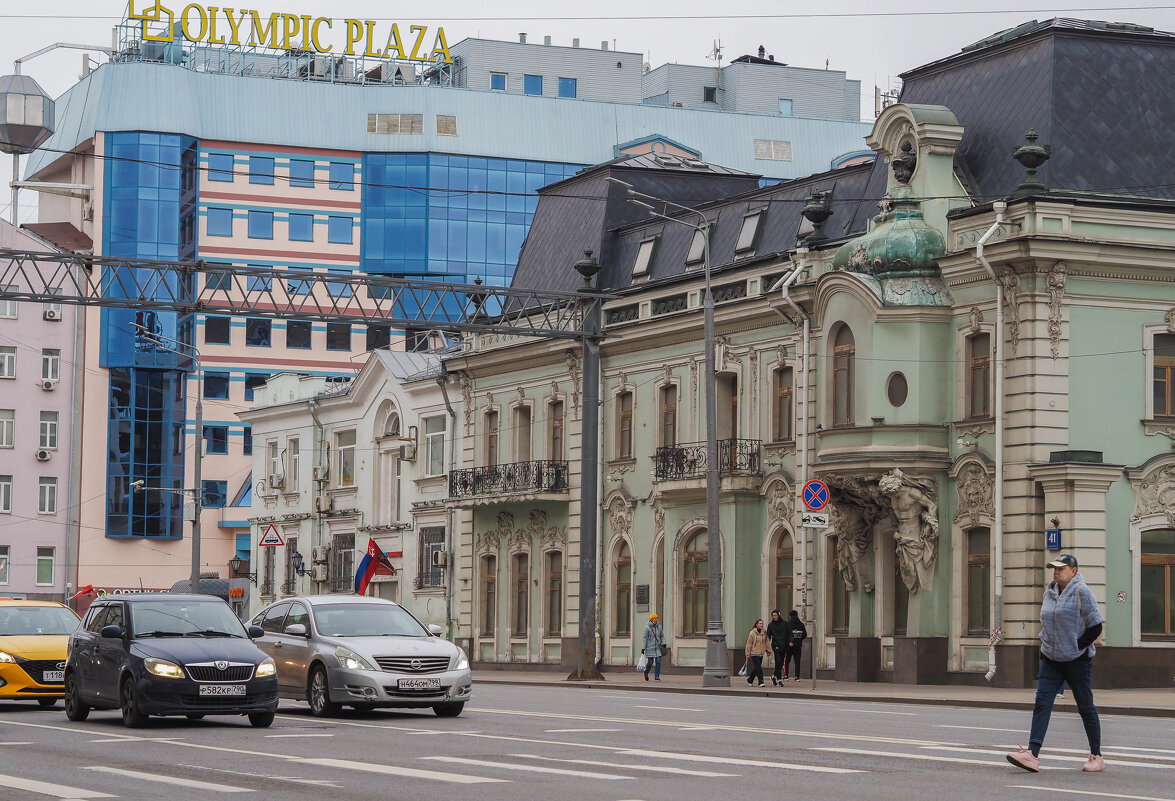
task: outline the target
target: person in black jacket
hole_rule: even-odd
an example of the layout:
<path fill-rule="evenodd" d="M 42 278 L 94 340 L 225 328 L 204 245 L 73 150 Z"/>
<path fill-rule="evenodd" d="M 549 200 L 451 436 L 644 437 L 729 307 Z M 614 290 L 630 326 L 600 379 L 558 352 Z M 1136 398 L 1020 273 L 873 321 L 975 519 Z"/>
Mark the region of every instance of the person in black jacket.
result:
<path fill-rule="evenodd" d="M 778 609 L 771 611 L 771 621 L 767 624 L 766 632 L 769 638 L 774 658 L 774 663 L 772 679 L 773 686 L 781 686 L 786 678 L 786 673 L 780 675 L 784 668 L 784 656 L 791 638 L 791 627 L 788 621 L 782 618 Z"/>
<path fill-rule="evenodd" d="M 789 637 L 787 646 L 784 656 L 785 662 L 794 662 L 794 681 L 800 681 L 800 660 L 802 649 L 802 643 L 807 635 L 806 625 L 800 620 L 797 610 L 789 610 L 789 618 L 786 624 L 789 631 Z M 789 673 L 789 666 L 785 664 L 783 676 L 785 681 Z"/>

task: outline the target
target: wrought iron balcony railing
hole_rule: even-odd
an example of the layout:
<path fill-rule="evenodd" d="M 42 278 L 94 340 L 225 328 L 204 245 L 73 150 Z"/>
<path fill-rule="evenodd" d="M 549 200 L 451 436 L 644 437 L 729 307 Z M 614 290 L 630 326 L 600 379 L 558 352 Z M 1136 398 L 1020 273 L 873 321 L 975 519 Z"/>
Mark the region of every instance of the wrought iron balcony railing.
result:
<path fill-rule="evenodd" d="M 449 498 L 459 498 L 492 494 L 526 492 L 566 492 L 568 488 L 568 461 L 530 461 L 469 468 L 451 471 L 449 475 Z"/>
<path fill-rule="evenodd" d="M 696 442 L 658 447 L 655 454 L 655 481 L 669 481 L 705 477 L 707 470 L 706 442 Z M 718 471 L 720 477 L 743 475 L 759 475 L 761 471 L 760 441 L 745 439 L 718 439 Z"/>

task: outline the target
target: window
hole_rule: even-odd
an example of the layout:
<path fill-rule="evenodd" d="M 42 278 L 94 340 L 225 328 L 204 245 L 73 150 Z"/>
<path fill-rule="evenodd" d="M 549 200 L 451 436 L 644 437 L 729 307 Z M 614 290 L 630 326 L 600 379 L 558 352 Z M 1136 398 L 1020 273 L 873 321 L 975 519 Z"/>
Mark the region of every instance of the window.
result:
<path fill-rule="evenodd" d="M 532 454 L 532 417 L 531 406 L 517 406 L 514 411 L 514 435 L 515 445 L 514 462 L 526 462 L 531 460 Z"/>
<path fill-rule="evenodd" d="M 789 367 L 783 367 L 773 371 L 774 397 L 772 428 L 774 442 L 781 442 L 789 441 L 794 438 L 793 425 L 794 416 L 793 407 L 793 370 Z"/>
<path fill-rule="evenodd" d="M 426 470 L 428 475 L 440 475 L 444 473 L 444 439 L 446 424 L 445 418 L 439 416 L 424 420 L 425 432 Z"/>
<path fill-rule="evenodd" d="M 904 404 L 908 397 L 908 383 L 903 373 L 899 372 L 894 372 L 889 378 L 887 382 L 887 398 L 892 406 L 896 407 L 900 407 Z"/>
<path fill-rule="evenodd" d="M 204 340 L 205 344 L 218 344 L 227 345 L 231 344 L 231 318 L 227 317 L 213 316 L 207 316 L 204 321 Z"/>
<path fill-rule="evenodd" d="M 328 243 L 351 244 L 353 241 L 353 221 L 351 217 L 328 216 Z"/>
<path fill-rule="evenodd" d="M 754 158 L 759 160 L 793 161 L 793 149 L 791 141 L 753 139 L 753 150 Z"/>
<path fill-rule="evenodd" d="M 892 625 L 894 635 L 907 635 L 908 629 L 910 591 L 902 579 L 900 561 L 895 559 L 894 570 L 894 600 L 892 605 L 893 619 Z"/>
<path fill-rule="evenodd" d="M 245 373 L 245 400 L 250 401 L 254 399 L 254 391 L 265 384 L 271 376 L 268 374 Z"/>
<path fill-rule="evenodd" d="M 232 210 L 223 208 L 207 208 L 206 232 L 208 236 L 228 237 L 232 236 Z"/>
<path fill-rule="evenodd" d="M 14 447 L 15 414 L 15 409 L 0 409 L 0 448 L 10 448 Z"/>
<path fill-rule="evenodd" d="M 991 337 L 986 333 L 977 333 L 967 338 L 968 391 L 968 418 L 986 418 L 991 416 L 990 395 Z M 1164 336 L 1172 341 L 1171 356 L 1175 356 L 1175 336 Z M 1156 349 L 1156 369 L 1158 365 L 1158 353 Z M 1160 407 L 1156 403 L 1156 417 Z M 1160 337 L 1156 337 L 1156 347 L 1158 343 Z M 1175 357 L 1170 364 L 1175 365 Z"/>
<path fill-rule="evenodd" d="M 0 513 L 10 514 L 12 511 L 12 501 L 13 479 L 12 475 L 0 475 Z"/>
<path fill-rule="evenodd" d="M 562 566 L 563 556 L 561 552 L 556 551 L 547 553 L 547 593 L 546 636 L 551 637 L 557 637 L 561 636 L 562 586 Z"/>
<path fill-rule="evenodd" d="M 202 480 L 202 505 L 205 509 L 222 508 L 227 504 L 227 481 L 221 480 Z"/>
<path fill-rule="evenodd" d="M 0 318 L 5 318 L 16 319 L 18 316 L 18 301 L 11 299 L 2 299 L 0 302 Z M 0 285 L 0 290 L 7 292 L 14 292 L 19 288 L 15 285 Z"/>
<path fill-rule="evenodd" d="M 705 86 L 703 89 L 703 103 L 717 103 L 717 87 L 711 86 Z"/>
<path fill-rule="evenodd" d="M 693 535 L 687 542 L 683 550 L 682 592 L 683 611 L 682 634 L 688 637 L 701 637 L 705 635 L 708 622 L 709 590 L 708 571 L 708 536 L 704 529 Z"/>
<path fill-rule="evenodd" d="M 707 242 L 708 237 L 713 233 L 714 223 L 710 222 L 705 229 L 696 229 L 693 235 L 686 260 L 686 265 L 702 264 L 706 258 Z"/>
<path fill-rule="evenodd" d="M 247 235 L 250 238 L 263 239 L 273 239 L 273 223 L 274 217 L 273 212 L 264 211 L 250 210 L 248 213 L 248 222 Z"/>
<path fill-rule="evenodd" d="M 794 552 L 792 538 L 785 532 L 779 539 L 775 553 L 775 597 L 774 608 L 779 609 L 782 616 L 786 616 L 788 612 L 793 606 L 794 565 Z"/>
<path fill-rule="evenodd" d="M 39 441 L 39 447 L 45 449 L 56 450 L 58 446 L 58 435 L 59 413 L 55 411 L 41 411 L 40 416 Z"/>
<path fill-rule="evenodd" d="M 617 421 L 617 438 L 616 459 L 633 459 L 633 392 L 621 392 L 616 399 Z"/>
<path fill-rule="evenodd" d="M 300 455 L 300 440 L 296 438 L 291 438 L 287 442 L 288 471 L 286 474 L 286 490 L 292 492 L 297 491 L 299 487 Z"/>
<path fill-rule="evenodd" d="M 311 338 L 312 327 L 310 321 L 298 321 L 290 320 L 286 322 L 286 347 L 292 349 L 310 349 L 312 345 Z"/>
<path fill-rule="evenodd" d="M 847 634 L 849 625 L 849 608 L 850 596 L 843 576 L 837 566 L 834 554 L 829 560 L 829 585 L 832 598 L 832 613 L 829 619 L 830 633 L 835 634 Z"/>
<path fill-rule="evenodd" d="M 735 248 L 737 254 L 750 255 L 755 250 L 764 214 L 763 209 L 758 209 L 744 215 Z"/>
<path fill-rule="evenodd" d="M 445 549 L 445 527 L 422 527 L 420 531 L 419 558 L 419 572 L 421 587 L 440 587 L 444 585 L 444 568 L 435 564 L 435 553 L 443 553 Z"/>
<path fill-rule="evenodd" d="M 269 292 L 272 287 L 272 278 L 265 276 L 248 276 L 247 283 L 247 291 L 254 292 Z M 260 265 L 247 265 L 250 267 L 260 267 Z"/>
<path fill-rule="evenodd" d="M 230 374 L 225 372 L 206 372 L 203 381 L 203 397 L 206 399 L 229 399 Z"/>
<path fill-rule="evenodd" d="M 458 136 L 457 123 L 457 117 L 454 115 L 446 115 L 438 114 L 436 117 L 436 131 L 438 136 Z"/>
<path fill-rule="evenodd" d="M 542 95 L 543 91 L 543 78 L 539 75 L 524 75 L 524 93 L 528 95 Z"/>
<path fill-rule="evenodd" d="M 273 157 L 249 156 L 249 184 L 273 185 L 274 181 L 274 161 Z"/>
<path fill-rule="evenodd" d="M 57 514 L 57 477 L 39 477 L 38 510 L 38 514 Z"/>
<path fill-rule="evenodd" d="M 548 413 L 550 432 L 548 458 L 553 461 L 561 461 L 565 460 L 564 451 L 564 405 L 562 401 L 553 401 L 548 407 Z"/>
<path fill-rule="evenodd" d="M 313 242 L 313 215 L 300 213 L 288 213 L 288 238 L 292 241 L 298 241 Z"/>
<path fill-rule="evenodd" d="M 242 437 L 242 455 L 251 455 L 253 451 L 253 440 L 251 428 L 251 424 L 245 424 L 243 428 Z"/>
<path fill-rule="evenodd" d="M 566 78 L 560 77 L 558 80 L 558 96 L 562 98 L 577 98 L 577 79 L 573 78 Z"/>
<path fill-rule="evenodd" d="M 354 180 L 355 164 L 347 162 L 331 162 L 329 166 L 329 188 L 333 190 L 350 191 L 354 189 Z"/>
<path fill-rule="evenodd" d="M 0 585 L 7 585 L 9 582 L 10 546 L 4 545 L 0 547 Z"/>
<path fill-rule="evenodd" d="M 494 91 L 507 91 L 507 73 L 490 73 L 490 89 Z"/>
<path fill-rule="evenodd" d="M 215 272 L 215 273 L 205 273 L 205 287 L 210 291 L 220 290 L 227 291 L 232 290 L 232 284 L 231 275 L 228 273 Z"/>
<path fill-rule="evenodd" d="M 855 344 L 851 330 L 845 325 L 838 330 L 834 341 L 833 364 L 833 426 L 848 426 L 854 424 L 853 407 L 853 395 Z"/>
<path fill-rule="evenodd" d="M 676 385 L 666 385 L 661 388 L 660 393 L 661 418 L 660 425 L 660 431 L 661 447 L 676 447 L 676 432 L 678 408 L 678 389 Z"/>
<path fill-rule="evenodd" d="M 481 636 L 492 637 L 495 632 L 497 598 L 496 591 L 496 557 L 489 555 L 482 557 L 480 576 L 481 581 L 480 594 L 480 608 Z"/>
<path fill-rule="evenodd" d="M 355 567 L 355 538 L 353 534 L 341 535 L 334 535 L 333 542 L 333 559 L 331 565 L 331 589 L 335 591 L 351 590 L 353 586 Z"/>
<path fill-rule="evenodd" d="M 739 397 L 738 376 L 734 374 L 718 375 L 716 380 L 718 436 L 723 439 L 736 439 L 739 435 Z"/>
<path fill-rule="evenodd" d="M 632 560 L 630 547 L 627 542 L 622 542 L 618 550 L 615 571 L 615 590 L 613 632 L 616 637 L 627 636 L 631 634 L 632 606 Z"/>
<path fill-rule="evenodd" d="M 230 154 L 210 153 L 208 157 L 208 180 L 219 182 L 232 182 L 234 179 L 234 156 Z"/>
<path fill-rule="evenodd" d="M 289 169 L 289 186 L 301 188 L 313 188 L 315 184 L 314 177 L 314 171 L 315 165 L 313 161 L 305 160 L 291 159 Z"/>
<path fill-rule="evenodd" d="M 0 346 L 0 378 L 7 378 L 11 379 L 16 377 L 16 346 Z"/>
<path fill-rule="evenodd" d="M 498 464 L 499 460 L 499 413 L 496 411 L 490 411 L 485 415 L 486 425 L 486 460 L 487 466 L 494 466 Z"/>
<path fill-rule="evenodd" d="M 391 334 L 390 326 L 378 324 L 372 324 L 367 326 L 366 331 L 366 350 L 369 351 L 382 348 L 390 348 Z"/>
<path fill-rule="evenodd" d="M 205 425 L 203 428 L 203 433 L 206 446 L 205 453 L 211 455 L 228 454 L 228 428 L 224 425 Z"/>
<path fill-rule="evenodd" d="M 328 323 L 326 329 L 326 345 L 328 350 L 345 351 L 351 351 L 351 325 L 348 323 Z"/>
<path fill-rule="evenodd" d="M 966 628 L 969 635 L 987 635 L 990 625 L 989 611 L 990 605 L 990 576 L 991 560 L 990 549 L 991 543 L 990 530 L 986 528 L 976 528 L 966 532 L 967 551 L 966 600 Z"/>
<path fill-rule="evenodd" d="M 778 105 L 780 115 L 789 117 L 793 116 L 793 99 L 779 98 Z"/>
<path fill-rule="evenodd" d="M 246 346 L 269 347 L 271 342 L 271 320 L 263 318 L 246 318 Z"/>
<path fill-rule="evenodd" d="M 512 561 L 513 571 L 513 614 L 512 618 L 513 624 L 511 636 L 517 638 L 527 637 L 529 622 L 529 558 L 526 553 L 515 554 Z"/>
<path fill-rule="evenodd" d="M 42 379 L 56 381 L 60 380 L 60 349 L 42 349 Z"/>
<path fill-rule="evenodd" d="M 356 435 L 355 430 L 336 433 L 337 467 L 337 486 L 353 486 L 355 482 L 355 453 Z"/>
<path fill-rule="evenodd" d="M 641 241 L 638 248 L 632 271 L 632 278 L 636 278 L 647 275 L 651 267 L 659 237 L 655 236 Z"/>
<path fill-rule="evenodd" d="M 274 475 L 281 474 L 281 463 L 279 454 L 278 443 L 275 439 L 266 443 L 266 454 L 267 458 L 269 475 Z"/>
<path fill-rule="evenodd" d="M 1175 636 L 1175 530 L 1151 530 L 1142 532 L 1141 537 L 1140 594 L 1140 628 L 1143 639 L 1169 639 Z"/>
<path fill-rule="evenodd" d="M 53 547 L 37 547 L 36 585 L 52 585 L 54 582 L 54 572 L 55 550 Z"/>

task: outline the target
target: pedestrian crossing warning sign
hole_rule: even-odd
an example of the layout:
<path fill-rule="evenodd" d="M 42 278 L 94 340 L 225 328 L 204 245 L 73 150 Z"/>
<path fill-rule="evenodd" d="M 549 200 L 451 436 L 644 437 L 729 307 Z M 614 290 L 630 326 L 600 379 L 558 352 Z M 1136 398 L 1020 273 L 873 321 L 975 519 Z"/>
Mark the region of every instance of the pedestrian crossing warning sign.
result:
<path fill-rule="evenodd" d="M 270 524 L 261 538 L 258 543 L 259 546 L 284 546 L 285 542 L 278 531 L 274 524 Z"/>

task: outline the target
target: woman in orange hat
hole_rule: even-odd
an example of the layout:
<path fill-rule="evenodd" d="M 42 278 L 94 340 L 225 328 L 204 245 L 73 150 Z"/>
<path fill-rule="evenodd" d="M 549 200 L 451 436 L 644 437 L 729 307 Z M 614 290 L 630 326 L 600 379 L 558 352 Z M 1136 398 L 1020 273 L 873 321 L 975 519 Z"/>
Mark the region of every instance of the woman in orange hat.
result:
<path fill-rule="evenodd" d="M 660 681 L 662 649 L 665 645 L 662 628 L 657 613 L 652 613 L 649 618 L 649 622 L 643 634 L 642 653 L 648 659 L 644 672 L 644 679 L 648 682 L 650 670 L 654 672 L 654 681 Z"/>

